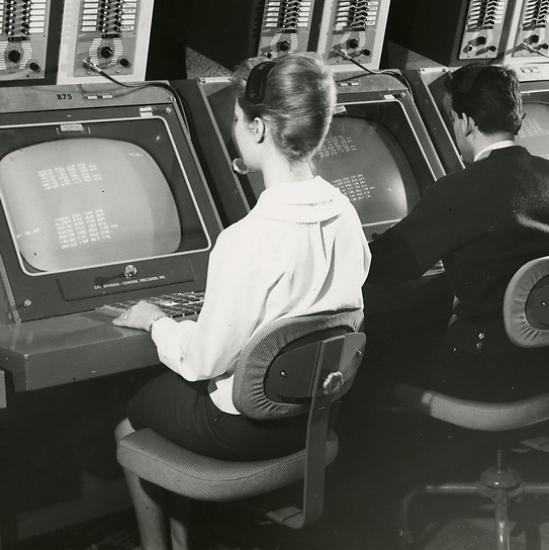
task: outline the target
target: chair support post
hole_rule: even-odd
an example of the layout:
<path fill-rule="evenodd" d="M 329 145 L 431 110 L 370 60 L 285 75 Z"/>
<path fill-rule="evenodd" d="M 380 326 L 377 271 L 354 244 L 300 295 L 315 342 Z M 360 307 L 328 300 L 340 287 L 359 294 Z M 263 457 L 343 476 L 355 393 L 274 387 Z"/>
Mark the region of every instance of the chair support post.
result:
<path fill-rule="evenodd" d="M 329 372 L 337 370 L 343 349 L 343 339 L 339 338 L 322 342 L 318 350 L 314 380 L 314 387 L 307 429 L 307 447 L 313 451 L 308 453 L 305 467 L 303 501 L 303 523 L 308 523 L 316 520 L 322 515 L 324 503 L 325 470 L 324 443 L 328 429 L 331 396 L 324 391 L 323 382 Z"/>
<path fill-rule="evenodd" d="M 319 447 L 319 452 L 310 454 L 306 461 L 303 492 L 303 522 L 308 523 L 317 520 L 322 514 L 323 510 L 325 481 L 324 470 L 324 465 L 325 459 L 323 447 Z M 317 409 L 316 422 L 309 427 L 310 434 L 310 438 L 324 442 L 328 428 L 329 408 L 327 397 L 316 397 L 312 406 Z"/>
<path fill-rule="evenodd" d="M 508 514 L 508 496 L 505 490 L 496 491 L 494 498 L 496 531 L 497 541 L 497 550 L 510 550 L 510 530 Z"/>
<path fill-rule="evenodd" d="M 326 355 L 327 344 L 323 342 L 319 347 L 315 364 L 315 375 L 313 381 L 313 388 L 311 406 L 307 427 L 307 447 L 313 450 L 306 457 L 303 493 L 303 522 L 308 523 L 317 519 L 321 516 L 323 510 L 324 492 L 324 456 L 322 444 L 326 437 L 329 411 L 329 403 L 327 397 L 321 393 L 322 389 L 320 381 Z M 341 354 L 341 344 L 338 339 L 339 348 Z"/>
<path fill-rule="evenodd" d="M 343 339 L 335 338 L 329 341 L 322 342 L 318 348 L 316 355 L 310 411 L 307 425 L 306 446 L 309 450 L 305 463 L 302 508 L 302 512 L 284 518 L 279 512 L 271 512 L 268 517 L 293 529 L 299 529 L 321 517 L 324 504 L 324 486 L 325 452 L 324 445 L 328 428 L 331 396 L 324 393 L 322 383 L 328 372 L 332 371 L 333 367 L 338 365 L 343 349 Z M 334 357 L 338 357 L 333 365 Z"/>

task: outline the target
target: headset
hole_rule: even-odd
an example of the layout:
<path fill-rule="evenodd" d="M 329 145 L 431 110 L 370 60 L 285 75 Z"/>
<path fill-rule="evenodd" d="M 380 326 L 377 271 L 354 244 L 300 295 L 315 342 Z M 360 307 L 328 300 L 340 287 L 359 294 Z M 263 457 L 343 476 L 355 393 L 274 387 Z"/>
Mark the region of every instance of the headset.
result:
<path fill-rule="evenodd" d="M 266 62 L 261 62 L 252 68 L 247 79 L 245 91 L 245 98 L 251 103 L 256 105 L 262 102 L 265 96 L 266 88 L 267 78 L 275 63 L 271 61 L 264 61 Z"/>

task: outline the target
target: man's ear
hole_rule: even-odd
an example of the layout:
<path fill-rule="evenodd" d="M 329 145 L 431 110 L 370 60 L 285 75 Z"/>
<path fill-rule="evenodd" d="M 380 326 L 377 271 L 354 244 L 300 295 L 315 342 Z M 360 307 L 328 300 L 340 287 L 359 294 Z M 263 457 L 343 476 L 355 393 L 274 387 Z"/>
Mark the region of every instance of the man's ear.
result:
<path fill-rule="evenodd" d="M 465 124 L 464 131 L 465 129 L 464 136 L 468 136 L 474 131 L 477 126 L 477 125 L 473 118 L 463 113 L 464 120 Z"/>
<path fill-rule="evenodd" d="M 257 143 L 262 143 L 265 137 L 265 132 L 266 130 L 265 123 L 261 117 L 255 117 L 253 121 L 254 126 L 253 130 L 255 137 Z"/>
<path fill-rule="evenodd" d="M 464 135 L 466 130 L 466 117 L 464 113 L 459 114 L 458 116 L 457 112 L 454 116 L 453 123 L 457 125 L 460 131 L 461 135 Z"/>

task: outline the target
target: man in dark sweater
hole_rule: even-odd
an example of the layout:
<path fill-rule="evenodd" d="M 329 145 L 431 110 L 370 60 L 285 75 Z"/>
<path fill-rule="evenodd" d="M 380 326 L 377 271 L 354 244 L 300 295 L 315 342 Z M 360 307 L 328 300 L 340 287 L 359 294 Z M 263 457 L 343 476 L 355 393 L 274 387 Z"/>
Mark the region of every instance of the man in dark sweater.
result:
<path fill-rule="evenodd" d="M 529 350 L 514 347 L 506 337 L 502 316 L 503 295 L 507 284 L 518 268 L 531 259 L 549 254 L 549 161 L 532 155 L 513 141 L 522 122 L 522 108 L 518 82 L 514 72 L 501 66 L 469 65 L 456 70 L 447 81 L 447 103 L 457 144 L 468 167 L 463 171 L 444 176 L 429 190 L 409 215 L 371 244 L 372 262 L 367 283 L 395 284 L 421 276 L 428 268 L 441 259 L 455 296 L 454 314 L 432 371 L 431 388 L 465 398 L 498 401 L 515 399 L 549 390 L 549 353 L 545 349 Z M 366 309 L 368 302 L 368 284 L 364 287 Z"/>

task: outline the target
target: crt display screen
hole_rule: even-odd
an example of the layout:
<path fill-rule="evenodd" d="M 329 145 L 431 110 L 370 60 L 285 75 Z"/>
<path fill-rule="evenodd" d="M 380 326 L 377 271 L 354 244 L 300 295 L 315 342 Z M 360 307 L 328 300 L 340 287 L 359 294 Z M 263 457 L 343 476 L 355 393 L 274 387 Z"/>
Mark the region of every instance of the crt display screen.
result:
<path fill-rule="evenodd" d="M 94 138 L 82 138 L 41 143 L 13 151 L 0 160 L 0 191 L 22 260 L 29 271 L 55 272 L 102 264 L 173 253 L 178 249 L 181 238 L 179 218 L 175 202 L 167 181 L 156 163 L 148 153 L 139 146 L 126 142 Z"/>
<path fill-rule="evenodd" d="M 59 138 L 60 125 L 0 130 L 0 197 L 22 268 L 28 275 L 40 275 L 153 258 L 208 249 L 210 242 L 192 192 L 170 141 L 168 131 L 160 119 L 90 122 L 79 126 L 80 135 Z M 8 143 L 12 145 L 11 150 L 2 150 Z"/>
<path fill-rule="evenodd" d="M 393 99 L 368 101 L 363 93 L 347 93 L 342 96 L 324 144 L 314 160 L 315 172 L 337 187 L 351 199 L 359 214 L 368 240 L 375 238 L 408 214 L 420 198 L 420 194 L 425 188 L 434 183 L 435 178 L 413 125 L 402 103 Z M 232 159 L 240 156 L 231 134 L 234 104 L 234 99 L 228 87 L 210 95 L 209 100 L 229 155 Z M 264 187 L 261 175 L 255 172 L 238 176 L 249 203 L 252 208 Z"/>
<path fill-rule="evenodd" d="M 525 147 L 532 154 L 549 159 L 549 103 L 523 100 L 523 107 L 524 117 L 521 129 L 517 137 L 517 143 Z"/>
<path fill-rule="evenodd" d="M 324 144 L 315 157 L 315 166 L 317 173 L 337 187 L 351 200 L 357 210 L 366 234 L 369 239 L 396 223 L 407 214 L 419 198 L 417 187 L 412 169 L 401 147 L 389 131 L 382 124 L 357 116 L 335 116 Z"/>

